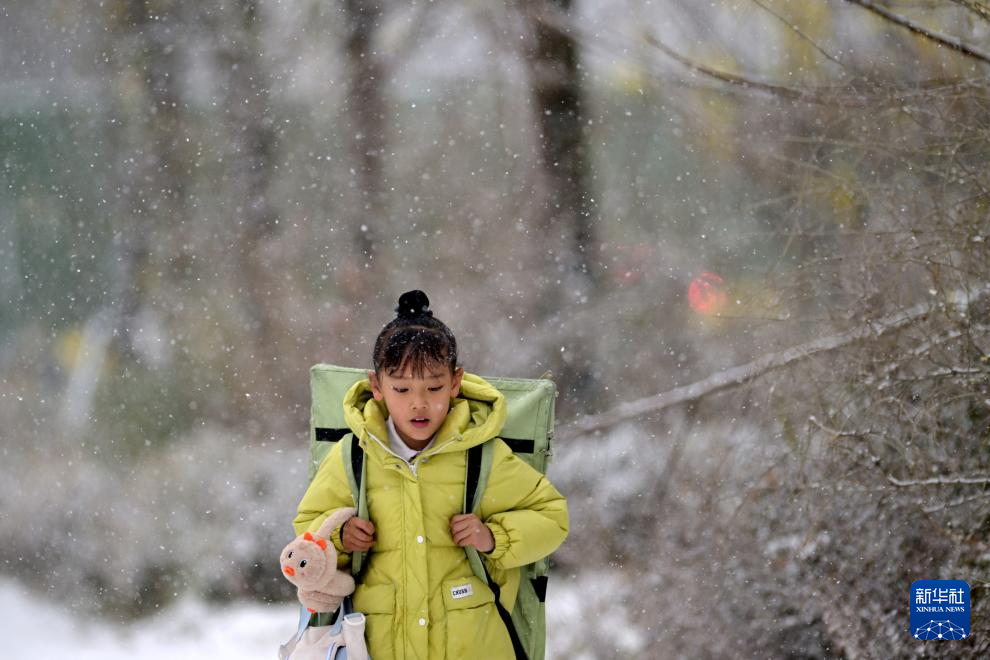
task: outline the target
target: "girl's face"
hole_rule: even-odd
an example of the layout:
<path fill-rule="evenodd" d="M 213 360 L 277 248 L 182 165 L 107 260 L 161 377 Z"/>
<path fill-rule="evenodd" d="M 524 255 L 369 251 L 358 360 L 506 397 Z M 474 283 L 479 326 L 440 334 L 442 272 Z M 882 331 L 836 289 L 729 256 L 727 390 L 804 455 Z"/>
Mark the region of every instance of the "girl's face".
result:
<path fill-rule="evenodd" d="M 411 449 L 420 450 L 425 447 L 444 421 L 449 411 L 450 399 L 458 396 L 463 370 L 459 368 L 452 374 L 446 366 L 433 367 L 419 377 L 413 376 L 412 368 L 407 366 L 404 371 L 392 374 L 382 373 L 380 377 L 373 371 L 368 372 L 374 398 L 385 402 L 398 434 Z"/>

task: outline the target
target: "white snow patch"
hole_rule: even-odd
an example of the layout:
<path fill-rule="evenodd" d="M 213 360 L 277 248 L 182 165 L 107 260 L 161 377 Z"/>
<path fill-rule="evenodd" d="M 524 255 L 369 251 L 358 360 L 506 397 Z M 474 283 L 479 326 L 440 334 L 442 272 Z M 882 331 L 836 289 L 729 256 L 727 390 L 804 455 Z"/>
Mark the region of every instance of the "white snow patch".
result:
<path fill-rule="evenodd" d="M 75 660 L 175 660 L 274 660 L 280 645 L 293 635 L 298 621 L 298 607 L 292 603 L 270 605 L 244 602 L 214 606 L 189 598 L 155 615 L 133 622 L 121 623 L 89 618 L 42 598 L 11 578 L 0 577 L 0 636 L 3 658 L 71 658 Z M 565 577 L 558 572 L 551 576 L 547 612 L 548 638 L 547 659 L 592 660 L 599 656 L 589 642 L 596 640 L 622 657 L 636 656 L 646 643 L 640 631 L 630 627 L 625 606 L 616 600 L 616 594 L 628 592 L 629 583 L 614 571 Z"/>
<path fill-rule="evenodd" d="M 278 647 L 294 633 L 299 609 L 292 603 L 273 605 L 243 603 L 213 606 L 192 600 L 183 601 L 163 612 L 132 623 L 119 624 L 86 618 L 30 593 L 18 583 L 0 577 L 0 637 L 3 641 L 3 656 L 11 658 L 72 658 L 76 660 L 124 660 L 162 660 L 180 657 L 184 660 L 243 660 L 258 659 L 271 660 L 277 656 Z"/>
<path fill-rule="evenodd" d="M 646 643 L 643 633 L 632 626 L 621 594 L 633 593 L 635 589 L 629 582 L 629 578 L 616 571 L 590 571 L 566 579 L 559 574 L 552 574 L 549 583 L 546 614 L 548 631 L 547 658 L 567 658 L 571 660 L 595 660 L 603 650 L 611 657 L 640 657 Z"/>

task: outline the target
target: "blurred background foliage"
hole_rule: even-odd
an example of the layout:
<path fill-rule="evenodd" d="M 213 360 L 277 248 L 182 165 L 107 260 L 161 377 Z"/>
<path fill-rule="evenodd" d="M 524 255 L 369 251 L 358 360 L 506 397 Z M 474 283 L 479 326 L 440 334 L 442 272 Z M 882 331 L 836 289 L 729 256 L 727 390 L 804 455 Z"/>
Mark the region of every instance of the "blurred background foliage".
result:
<path fill-rule="evenodd" d="M 609 607 L 628 623 L 621 639 L 601 634 L 601 624 L 555 615 L 550 645 L 559 655 L 874 657 L 986 654 L 990 517 L 990 284 L 988 200 L 990 195 L 990 8 L 981 0 L 927 3 L 838 0 L 464 2 L 85 0 L 0 5 L 0 434 L 0 569 L 85 611 L 125 617 L 153 611 L 183 594 L 274 600 L 292 596 L 274 566 L 304 484 L 310 364 L 369 365 L 372 342 L 402 291 L 422 287 L 461 341 L 464 367 L 477 373 L 534 377 L 551 368 L 561 388 L 557 458 L 550 474 L 572 502 L 573 535 L 556 556 L 559 590 L 595 583 L 588 606 Z M 949 648 L 921 646 L 908 636 L 908 589 L 914 579 L 968 579 L 973 592 L 973 637 Z M 55 569 L 38 574 L 41 556 Z"/>

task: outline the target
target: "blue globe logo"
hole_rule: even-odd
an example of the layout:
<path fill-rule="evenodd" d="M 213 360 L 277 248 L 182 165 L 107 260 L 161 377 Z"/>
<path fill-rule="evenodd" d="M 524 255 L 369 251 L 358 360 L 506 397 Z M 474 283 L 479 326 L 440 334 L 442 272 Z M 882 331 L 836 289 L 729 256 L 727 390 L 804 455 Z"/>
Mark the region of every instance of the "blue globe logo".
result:
<path fill-rule="evenodd" d="M 959 640 L 967 637 L 967 631 L 963 628 L 947 620 L 933 620 L 917 628 L 914 632 L 914 638 L 921 640 Z"/>

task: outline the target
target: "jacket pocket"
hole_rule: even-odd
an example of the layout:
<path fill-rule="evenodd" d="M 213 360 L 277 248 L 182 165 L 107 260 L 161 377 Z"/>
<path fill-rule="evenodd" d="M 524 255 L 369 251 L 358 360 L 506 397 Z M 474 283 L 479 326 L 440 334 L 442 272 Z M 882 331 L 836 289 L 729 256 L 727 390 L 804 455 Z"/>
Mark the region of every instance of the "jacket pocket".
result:
<path fill-rule="evenodd" d="M 445 581 L 442 586 L 446 618 L 446 658 L 488 658 L 493 660 L 510 659 L 514 656 L 509 635 L 494 603 L 494 595 L 488 585 L 474 576 Z"/>
<path fill-rule="evenodd" d="M 364 613 L 366 622 L 365 637 L 370 657 L 375 658 L 389 658 L 394 657 L 394 646 L 395 586 L 390 584 L 366 585 L 358 584 L 352 599 L 354 611 Z"/>

